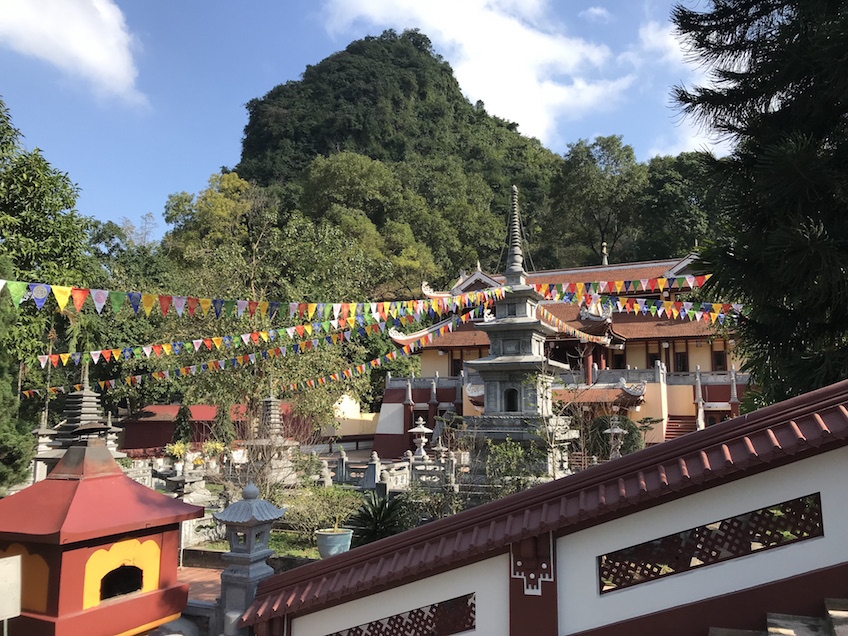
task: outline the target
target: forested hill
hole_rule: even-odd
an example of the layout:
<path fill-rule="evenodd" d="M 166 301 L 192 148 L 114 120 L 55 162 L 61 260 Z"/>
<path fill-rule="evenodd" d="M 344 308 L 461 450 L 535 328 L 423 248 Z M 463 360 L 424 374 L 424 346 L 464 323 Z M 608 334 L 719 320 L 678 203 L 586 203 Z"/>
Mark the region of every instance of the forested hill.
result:
<path fill-rule="evenodd" d="M 563 160 L 536 140 L 519 135 L 516 124 L 487 114 L 482 103 L 473 106 L 463 95 L 448 63 L 435 53 L 427 36 L 413 30 L 400 35 L 388 30 L 381 35 L 353 42 L 345 49 L 306 69 L 301 79 L 277 86 L 262 98 L 252 99 L 247 105 L 250 120 L 245 129 L 241 162 L 236 169 L 240 176 L 263 185 L 298 181 L 317 155 L 326 157 L 341 151 L 353 152 L 390 165 L 408 188 L 425 198 L 430 207 L 445 213 L 447 192 L 479 177 L 487 187 L 464 198 L 475 214 L 495 210 L 500 217 L 508 209 L 510 185 L 514 183 L 521 189 L 523 206 L 529 217 L 539 214 L 545 207 L 551 180 Z M 485 263 L 495 266 L 491 251 L 498 248 L 489 239 L 483 243 L 490 251 L 478 254 Z M 456 268 L 473 264 L 468 262 L 453 264 Z"/>
<path fill-rule="evenodd" d="M 306 69 L 301 79 L 283 84 L 246 104 L 250 119 L 244 130 L 242 158 L 236 169 L 240 177 L 276 192 L 283 212 L 298 210 L 315 222 L 328 221 L 338 227 L 370 257 L 384 254 L 391 267 L 384 274 L 409 292 L 421 278 L 443 285 L 479 260 L 485 270 L 497 270 L 504 239 L 511 184 L 519 186 L 532 266 L 541 269 L 600 263 L 601 243 L 608 243 L 612 262 L 683 255 L 718 231 L 719 223 L 711 215 L 716 196 L 701 163 L 692 153 L 656 158 L 647 164 L 637 162 L 632 149 L 615 136 L 574 141 L 563 158 L 517 131 L 518 125 L 488 114 L 482 102 L 472 105 L 463 95 L 449 65 L 433 49 L 428 37 L 418 31 L 388 32 L 364 39 Z"/>

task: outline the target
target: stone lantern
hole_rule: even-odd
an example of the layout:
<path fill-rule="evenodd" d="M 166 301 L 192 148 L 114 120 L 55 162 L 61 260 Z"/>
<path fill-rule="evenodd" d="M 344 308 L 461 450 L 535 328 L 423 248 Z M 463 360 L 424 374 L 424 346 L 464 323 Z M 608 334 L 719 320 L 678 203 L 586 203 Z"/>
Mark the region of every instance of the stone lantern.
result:
<path fill-rule="evenodd" d="M 273 569 L 264 562 L 275 553 L 267 547 L 273 523 L 284 515 L 285 511 L 264 500 L 258 499 L 259 489 L 251 482 L 242 491 L 243 499 L 232 504 L 219 513 L 212 513 L 215 520 L 225 524 L 230 550 L 222 556 L 229 565 L 221 576 L 221 605 L 224 618 L 224 635 L 246 634 L 247 630 L 235 628 L 239 617 L 254 600 L 258 582 L 273 573 Z"/>
<path fill-rule="evenodd" d="M 420 459 L 428 458 L 424 447 L 427 441 L 426 435 L 430 434 L 434 431 L 427 427 L 424 422 L 423 418 L 419 417 L 416 422 L 416 426 L 408 431 L 416 436 L 413 440 L 416 445 L 416 449 L 413 456 Z"/>
<path fill-rule="evenodd" d="M 611 418 L 611 426 L 603 431 L 604 433 L 610 435 L 610 460 L 620 458 L 621 456 L 621 447 L 624 435 L 628 431 L 619 426 L 619 416 L 614 414 Z"/>

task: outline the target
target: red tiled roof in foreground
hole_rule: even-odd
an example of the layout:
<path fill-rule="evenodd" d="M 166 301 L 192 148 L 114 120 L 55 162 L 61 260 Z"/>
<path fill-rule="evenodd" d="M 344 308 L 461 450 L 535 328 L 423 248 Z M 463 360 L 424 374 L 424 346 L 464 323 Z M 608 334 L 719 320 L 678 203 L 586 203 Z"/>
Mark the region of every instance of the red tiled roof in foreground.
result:
<path fill-rule="evenodd" d="M 245 624 L 252 625 L 280 615 L 304 613 L 323 608 L 508 551 L 510 543 L 550 531 L 563 535 L 736 479 L 848 444 L 848 381 L 844 381 L 601 465 L 374 543 L 324 561 L 317 562 L 269 578 L 259 584 L 257 598 L 242 617 Z"/>

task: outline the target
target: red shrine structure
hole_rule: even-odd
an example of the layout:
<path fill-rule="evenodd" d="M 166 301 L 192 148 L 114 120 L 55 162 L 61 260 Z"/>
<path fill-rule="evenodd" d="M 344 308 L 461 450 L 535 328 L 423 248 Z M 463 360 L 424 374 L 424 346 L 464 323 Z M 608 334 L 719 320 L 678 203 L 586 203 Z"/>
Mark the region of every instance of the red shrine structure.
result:
<path fill-rule="evenodd" d="M 92 438 L 70 447 L 47 478 L 18 493 L 0 501 L 0 557 L 22 555 L 22 614 L 8 623 L 11 636 L 127 636 L 146 633 L 160 625 L 178 618 L 187 603 L 188 585 L 177 583 L 178 550 L 180 521 L 203 516 L 203 508 L 172 499 L 131 480 L 121 470 L 101 438 Z"/>

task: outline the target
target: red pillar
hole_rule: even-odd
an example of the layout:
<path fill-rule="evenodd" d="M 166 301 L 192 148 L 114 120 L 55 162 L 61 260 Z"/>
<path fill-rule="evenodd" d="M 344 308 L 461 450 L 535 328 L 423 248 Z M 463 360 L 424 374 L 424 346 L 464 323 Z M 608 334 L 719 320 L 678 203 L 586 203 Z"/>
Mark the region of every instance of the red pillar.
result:
<path fill-rule="evenodd" d="M 591 385 L 593 382 L 593 352 L 592 348 L 588 348 L 586 352 L 583 357 L 584 373 L 584 377 L 586 385 Z"/>
<path fill-rule="evenodd" d="M 510 544 L 510 573 L 509 594 L 510 636 L 525 636 L 529 633 L 540 636 L 556 636 L 558 632 L 558 598 L 556 576 L 556 560 L 555 539 L 550 532 Z"/>

